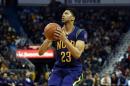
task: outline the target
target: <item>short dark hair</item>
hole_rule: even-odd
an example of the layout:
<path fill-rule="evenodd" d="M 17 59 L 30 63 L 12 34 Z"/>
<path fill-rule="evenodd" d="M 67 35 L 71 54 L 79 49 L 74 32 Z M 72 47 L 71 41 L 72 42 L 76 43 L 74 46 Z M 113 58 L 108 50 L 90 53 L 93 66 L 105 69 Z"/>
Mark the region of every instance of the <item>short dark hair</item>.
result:
<path fill-rule="evenodd" d="M 65 10 L 69 10 L 72 14 L 75 18 L 76 16 L 76 10 L 73 8 L 68 8 Z"/>

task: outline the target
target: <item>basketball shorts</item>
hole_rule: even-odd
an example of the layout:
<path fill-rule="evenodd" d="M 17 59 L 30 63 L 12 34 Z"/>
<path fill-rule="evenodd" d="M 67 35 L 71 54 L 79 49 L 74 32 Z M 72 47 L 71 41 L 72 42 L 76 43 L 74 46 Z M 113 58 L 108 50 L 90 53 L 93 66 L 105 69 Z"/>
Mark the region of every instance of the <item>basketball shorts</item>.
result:
<path fill-rule="evenodd" d="M 65 69 L 61 68 L 55 68 L 51 71 L 53 72 L 51 73 L 49 78 L 48 81 L 48 86 L 74 86 L 76 80 L 77 83 L 79 80 L 79 78 L 82 72 L 81 67 L 80 69 L 78 68 L 71 68 L 73 69 L 69 68 Z"/>

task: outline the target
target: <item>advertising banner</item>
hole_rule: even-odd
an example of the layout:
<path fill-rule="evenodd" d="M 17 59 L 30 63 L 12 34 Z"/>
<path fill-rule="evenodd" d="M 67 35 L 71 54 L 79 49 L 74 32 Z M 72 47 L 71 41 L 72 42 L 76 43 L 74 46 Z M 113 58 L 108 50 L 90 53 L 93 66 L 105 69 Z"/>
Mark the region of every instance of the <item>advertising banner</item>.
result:
<path fill-rule="evenodd" d="M 108 5 L 125 5 L 130 4 L 130 0 L 66 0 L 67 5 L 72 6 L 83 6 L 96 5 L 105 5 L 103 6 Z"/>
<path fill-rule="evenodd" d="M 40 4 L 44 5 L 48 5 L 49 4 L 51 0 L 18 0 L 18 4 L 25 4 L 32 5 L 30 4 L 35 5 L 42 5 Z M 66 2 L 63 0 L 57 0 L 55 1 L 59 1 L 64 4 Z"/>
<path fill-rule="evenodd" d="M 19 58 L 53 58 L 54 56 L 53 50 L 51 50 L 51 49 L 46 51 L 43 55 L 40 56 L 38 53 L 38 50 L 32 50 L 34 49 L 30 50 L 32 49 L 28 50 L 17 50 L 16 53 L 16 57 Z"/>

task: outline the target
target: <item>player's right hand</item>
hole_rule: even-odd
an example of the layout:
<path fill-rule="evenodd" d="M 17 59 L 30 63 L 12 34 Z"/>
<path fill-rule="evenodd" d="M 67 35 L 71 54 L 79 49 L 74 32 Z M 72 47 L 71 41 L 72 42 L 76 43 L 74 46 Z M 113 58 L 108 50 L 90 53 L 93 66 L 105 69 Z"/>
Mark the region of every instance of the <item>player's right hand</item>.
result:
<path fill-rule="evenodd" d="M 58 40 L 62 40 L 66 39 L 66 36 L 63 30 L 59 28 L 57 28 L 57 29 L 54 33 L 54 38 Z"/>

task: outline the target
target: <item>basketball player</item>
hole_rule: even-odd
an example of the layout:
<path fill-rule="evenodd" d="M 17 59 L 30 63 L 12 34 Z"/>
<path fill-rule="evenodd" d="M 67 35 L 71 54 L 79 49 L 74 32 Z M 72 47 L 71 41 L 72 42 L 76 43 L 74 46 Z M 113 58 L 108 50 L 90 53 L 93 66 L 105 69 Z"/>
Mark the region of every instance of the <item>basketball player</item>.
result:
<path fill-rule="evenodd" d="M 57 29 L 54 34 L 55 39 L 57 39 L 60 41 L 55 41 L 56 43 L 56 53 L 57 53 L 56 57 L 56 61 L 53 68 L 48 81 L 48 86 L 74 86 L 75 82 L 80 76 L 82 72 L 81 56 L 82 52 L 83 52 L 85 47 L 85 43 L 87 36 L 86 31 L 82 29 L 77 28 L 79 27 L 74 26 L 75 17 L 75 13 L 74 13 L 73 9 L 68 9 L 64 11 L 62 15 L 62 21 L 64 24 L 62 28 L 62 29 L 57 28 Z M 45 40 L 41 46 L 40 45 L 39 51 L 39 55 L 42 55 L 51 45 L 52 44 L 52 40 L 45 39 Z"/>

